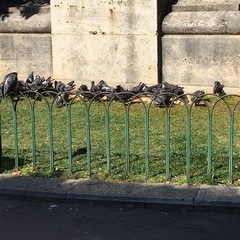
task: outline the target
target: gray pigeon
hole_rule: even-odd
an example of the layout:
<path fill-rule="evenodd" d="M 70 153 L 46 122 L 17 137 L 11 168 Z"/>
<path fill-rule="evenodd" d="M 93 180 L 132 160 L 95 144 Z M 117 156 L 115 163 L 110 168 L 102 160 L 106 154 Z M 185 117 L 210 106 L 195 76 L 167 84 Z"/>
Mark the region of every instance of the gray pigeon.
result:
<path fill-rule="evenodd" d="M 225 86 L 218 81 L 216 81 L 214 82 L 213 93 L 215 94 L 219 94 L 217 95 L 222 96 L 226 95 L 225 91 L 223 89 L 224 87 Z"/>
<path fill-rule="evenodd" d="M 34 79 L 34 74 L 32 70 L 28 75 L 25 81 L 27 83 L 32 83 Z"/>
<path fill-rule="evenodd" d="M 18 80 L 18 76 L 17 78 L 18 73 L 16 72 L 12 72 L 8 74 L 4 77 L 2 89 L 2 96 L 5 97 L 13 97 L 11 93 L 14 93 L 16 91 L 15 87 L 17 86 Z"/>
<path fill-rule="evenodd" d="M 191 98 L 191 101 L 195 106 L 200 105 L 200 104 L 203 100 L 202 96 L 206 93 L 202 90 L 198 90 L 194 92 Z"/>

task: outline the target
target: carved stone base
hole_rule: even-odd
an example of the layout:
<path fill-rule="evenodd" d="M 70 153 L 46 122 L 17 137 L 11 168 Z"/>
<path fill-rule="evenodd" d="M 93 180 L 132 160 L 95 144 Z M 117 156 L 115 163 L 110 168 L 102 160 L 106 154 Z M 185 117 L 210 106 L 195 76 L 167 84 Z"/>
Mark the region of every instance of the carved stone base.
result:
<path fill-rule="evenodd" d="M 240 13 L 239 8 L 240 0 L 234 0 L 230 1 L 226 0 L 211 1 L 203 0 L 179 0 L 177 4 L 173 6 L 173 12 L 166 17 L 163 22 L 163 30 L 165 34 L 163 38 L 163 80 L 174 83 L 189 86 L 204 86 L 201 88 L 212 86 L 214 81 L 218 80 L 228 87 L 240 88 L 240 24 Z"/>

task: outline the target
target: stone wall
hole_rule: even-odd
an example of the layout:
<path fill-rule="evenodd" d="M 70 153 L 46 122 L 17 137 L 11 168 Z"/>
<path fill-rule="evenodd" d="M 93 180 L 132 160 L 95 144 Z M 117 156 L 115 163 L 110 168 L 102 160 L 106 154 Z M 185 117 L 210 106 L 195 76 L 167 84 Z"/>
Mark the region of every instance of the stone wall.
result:
<path fill-rule="evenodd" d="M 161 80 L 184 86 L 187 92 L 199 88 L 204 89 L 208 88 L 210 93 L 214 81 L 218 80 L 230 88 L 232 93 L 240 92 L 240 29 L 239 25 L 240 15 L 239 7 L 240 0 L 179 0 L 172 7 L 172 11 L 165 17 L 161 27 L 161 22 L 166 12 L 167 3 L 174 2 L 174 0 L 163 0 L 159 1 L 153 0 L 97 0 L 93 1 L 77 0 L 52 0 L 50 5 L 42 5 L 37 12 L 22 14 L 22 7 L 10 7 L 8 15 L 0 15 L 0 80 L 10 71 L 18 71 L 20 79 L 24 79 L 30 71 L 45 77 L 51 76 L 55 79 L 67 81 L 74 80 L 79 84 L 83 83 L 90 84 L 91 80 L 98 81 L 103 79 L 112 85 L 122 84 L 126 86 L 134 85 L 142 81 L 149 85 L 154 84 Z"/>
<path fill-rule="evenodd" d="M 10 7 L 7 13 L 1 15 L 0 24 L 0 80 L 8 73 L 16 70 L 20 79 L 25 79 L 29 72 L 33 71 L 37 74 L 48 77 L 52 74 L 52 66 L 51 47 L 52 49 L 51 31 L 50 10 L 49 6 L 42 6 L 38 12 L 38 14 L 23 15 L 20 7 Z"/>
<path fill-rule="evenodd" d="M 127 86 L 135 85 L 142 81 L 148 84 L 156 84 L 159 79 L 159 70 L 161 67 L 161 49 L 158 44 L 159 19 L 163 17 L 168 0 L 136 0 L 132 1 L 126 0 L 97 0 L 93 1 L 77 0 L 51 0 L 51 4 L 41 6 L 37 12 L 25 12 L 23 17 L 22 7 L 17 6 L 8 8 L 8 13 L 6 17 L 0 13 L 1 20 L 0 29 L 0 56 L 1 60 L 0 65 L 0 78 L 3 79 L 4 75 L 11 71 L 18 71 L 20 79 L 24 79 L 27 75 L 32 70 L 37 74 L 48 77 L 50 75 L 55 79 L 66 81 L 75 80 L 78 84 L 85 83 L 89 84 L 92 80 L 97 81 L 104 79 L 110 84 L 115 85 L 120 83 Z"/>
<path fill-rule="evenodd" d="M 109 83 L 115 85 L 121 83 L 126 86 L 138 83 L 142 81 L 150 84 L 154 84 L 158 82 L 158 59 L 157 36 L 157 0 L 137 0 L 133 1 L 123 0 L 97 0 L 93 1 L 75 0 L 61 1 L 63 0 L 51 0 L 51 8 L 53 52 L 53 70 L 54 78 L 66 80 L 71 79 L 75 79 L 84 83 L 103 79 Z"/>
<path fill-rule="evenodd" d="M 239 23 L 240 19 L 240 13 L 239 8 L 240 0 L 220 0 L 216 1 L 210 0 L 180 0 L 173 7 L 173 12 L 166 17 L 163 22 L 163 30 L 165 34 L 163 38 L 163 80 L 169 82 L 179 84 L 187 88 L 191 87 L 205 89 L 209 88 L 210 92 L 214 81 L 221 81 L 226 87 L 231 88 L 231 93 L 239 92 L 240 84 L 240 27 Z"/>

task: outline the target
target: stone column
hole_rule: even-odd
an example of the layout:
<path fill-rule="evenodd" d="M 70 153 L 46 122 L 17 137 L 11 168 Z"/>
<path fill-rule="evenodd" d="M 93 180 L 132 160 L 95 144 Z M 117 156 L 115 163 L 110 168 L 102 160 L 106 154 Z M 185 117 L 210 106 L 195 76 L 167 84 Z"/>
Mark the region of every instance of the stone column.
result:
<path fill-rule="evenodd" d="M 165 18 L 162 25 L 164 34 L 163 40 L 163 80 L 169 82 L 182 85 L 188 90 L 190 86 L 193 89 L 207 89 L 211 92 L 214 81 L 221 81 L 225 86 L 230 88 L 233 93 L 240 89 L 240 13 L 239 8 L 240 4 L 240 0 L 179 0 L 173 7 L 173 11 Z"/>
<path fill-rule="evenodd" d="M 133 85 L 141 81 L 151 84 L 156 84 L 158 80 L 157 25 L 157 0 L 97 0 L 93 1 L 87 0 L 51 0 L 51 6 L 52 32 L 53 76 L 55 79 L 68 80 L 74 80 L 79 84 L 87 84 L 91 81 L 97 82 L 102 79 L 114 86 L 121 83 L 124 86 Z"/>

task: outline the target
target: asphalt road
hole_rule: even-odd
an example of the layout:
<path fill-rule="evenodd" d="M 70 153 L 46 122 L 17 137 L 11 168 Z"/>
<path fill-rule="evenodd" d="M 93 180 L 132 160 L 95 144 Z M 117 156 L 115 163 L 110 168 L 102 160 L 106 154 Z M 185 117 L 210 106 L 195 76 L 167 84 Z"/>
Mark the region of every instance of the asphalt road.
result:
<path fill-rule="evenodd" d="M 214 212 L 166 211 L 154 208 L 135 207 L 130 205 L 117 205 L 109 206 L 101 204 L 85 203 L 78 204 L 74 203 L 62 203 L 6 200 L 0 199 L 0 232 L 2 240 L 42 240 L 44 239 L 59 240 L 156 240 L 164 239 L 165 240 L 185 240 L 189 239 L 194 240 L 224 240 L 228 239 L 235 240 L 240 239 L 240 213 Z"/>

